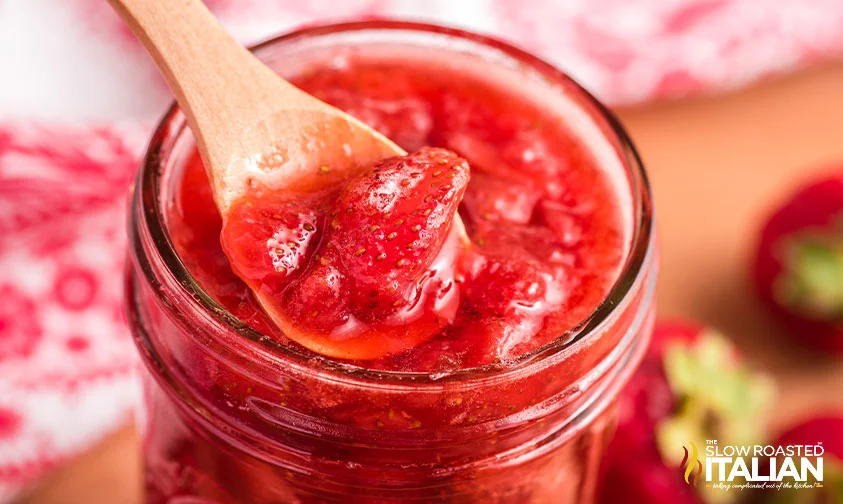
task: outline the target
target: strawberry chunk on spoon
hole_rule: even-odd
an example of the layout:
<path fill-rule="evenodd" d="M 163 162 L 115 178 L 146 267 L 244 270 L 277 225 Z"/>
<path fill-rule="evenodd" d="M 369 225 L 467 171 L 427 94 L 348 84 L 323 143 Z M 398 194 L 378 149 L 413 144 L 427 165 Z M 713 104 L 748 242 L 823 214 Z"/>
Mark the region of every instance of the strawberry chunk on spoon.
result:
<path fill-rule="evenodd" d="M 465 234 L 456 212 L 469 179 L 469 164 L 448 150 L 425 147 L 413 154 L 384 159 L 350 180 L 338 191 L 302 199 L 271 191 L 242 198 L 231 207 L 220 239 L 236 273 L 251 287 L 267 314 L 291 339 L 323 355 L 351 359 L 372 359 L 410 349 L 432 338 L 454 319 L 459 303 L 459 291 L 456 287 Z"/>

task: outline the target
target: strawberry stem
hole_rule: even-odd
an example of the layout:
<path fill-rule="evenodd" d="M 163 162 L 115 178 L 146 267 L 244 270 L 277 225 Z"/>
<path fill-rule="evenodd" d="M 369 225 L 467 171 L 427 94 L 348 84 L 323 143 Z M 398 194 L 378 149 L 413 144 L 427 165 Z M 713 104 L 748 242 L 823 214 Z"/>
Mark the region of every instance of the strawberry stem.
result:
<path fill-rule="evenodd" d="M 778 302 L 785 306 L 793 308 L 810 317 L 822 320 L 837 320 L 843 318 L 843 246 L 837 242 L 814 237 L 797 241 L 790 245 L 786 260 L 787 271 L 777 280 L 774 291 Z"/>
<path fill-rule="evenodd" d="M 663 361 L 666 378 L 677 400 L 677 406 L 674 414 L 660 423 L 656 430 L 656 442 L 663 460 L 678 467 L 681 461 L 683 452 L 682 447 L 693 443 L 702 449 L 710 438 L 725 444 L 755 444 L 761 440 L 765 415 L 773 398 L 773 385 L 767 377 L 754 374 L 741 363 L 733 346 L 726 338 L 716 332 L 705 331 L 691 344 L 677 340 L 666 348 Z M 729 502 L 734 495 L 721 492 L 712 492 L 700 487 L 705 496 L 705 502 Z"/>

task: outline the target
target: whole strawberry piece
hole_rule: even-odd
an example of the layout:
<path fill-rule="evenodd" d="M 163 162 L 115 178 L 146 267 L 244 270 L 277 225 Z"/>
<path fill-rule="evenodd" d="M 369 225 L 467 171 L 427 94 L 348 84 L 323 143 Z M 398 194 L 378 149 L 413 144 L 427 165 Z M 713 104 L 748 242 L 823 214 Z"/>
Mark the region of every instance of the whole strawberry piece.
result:
<path fill-rule="evenodd" d="M 235 205 L 229 218 L 252 224 L 249 233 L 234 233 L 224 229 L 222 243 L 234 269 L 259 295 L 264 310 L 287 336 L 313 351 L 335 357 L 353 359 L 372 359 L 412 348 L 433 337 L 443 326 L 453 321 L 460 300 L 455 282 L 465 234 L 461 227 L 452 224 L 468 182 L 469 168 L 465 161 L 445 149 L 424 148 L 412 154 L 382 160 L 360 176 L 348 180 L 332 201 L 276 201 L 272 199 Z"/>
<path fill-rule="evenodd" d="M 823 480 L 820 487 L 801 489 L 789 489 L 767 490 L 760 502 L 767 504 L 834 504 L 843 502 L 843 415 L 834 416 L 818 416 L 791 427 L 778 438 L 772 445 L 776 447 L 799 446 L 812 446 L 822 445 L 823 471 Z M 818 465 L 817 457 L 808 457 L 814 465 Z M 805 483 L 814 484 L 813 479 Z"/>
<path fill-rule="evenodd" d="M 762 298 L 795 340 L 810 347 L 827 352 L 843 353 L 843 173 L 804 186 L 790 197 L 768 220 L 762 231 L 756 254 L 754 272 L 755 282 Z"/>
<path fill-rule="evenodd" d="M 345 276 L 353 314 L 366 320 L 380 320 L 415 302 L 419 292 L 419 284 L 428 276 L 427 271 L 440 252 L 450 232 L 453 219 L 466 188 L 469 168 L 466 162 L 445 149 L 424 148 L 411 155 L 383 160 L 364 176 L 351 181 L 337 199 L 329 217 L 324 241 L 318 252 L 318 264 L 312 274 L 317 276 L 321 265 L 335 268 Z"/>
<path fill-rule="evenodd" d="M 618 403 L 619 424 L 603 461 L 600 502 L 604 504 L 638 502 L 652 504 L 714 503 L 737 497 L 737 492 L 728 493 L 704 488 L 701 464 L 706 439 L 717 439 L 730 444 L 751 444 L 759 440 L 763 418 L 772 394 L 771 383 L 765 378 L 751 373 L 741 361 L 735 349 L 726 338 L 714 331 L 689 322 L 657 323 L 651 345 L 641 365 L 620 397 Z"/>

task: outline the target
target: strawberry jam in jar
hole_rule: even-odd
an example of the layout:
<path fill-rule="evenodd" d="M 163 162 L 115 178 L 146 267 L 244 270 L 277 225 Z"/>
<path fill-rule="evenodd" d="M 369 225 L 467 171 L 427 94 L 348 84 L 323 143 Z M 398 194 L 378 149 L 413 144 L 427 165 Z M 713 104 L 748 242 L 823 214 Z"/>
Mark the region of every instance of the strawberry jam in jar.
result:
<path fill-rule="evenodd" d="M 307 28 L 257 46 L 254 51 L 270 67 L 306 91 L 370 124 L 412 154 L 384 161 L 358 179 L 338 180 L 312 201 L 303 196 L 278 202 L 246 201 L 224 233 L 204 168 L 180 110 L 170 109 L 153 136 L 137 179 L 130 208 L 131 259 L 127 276 L 127 306 L 133 334 L 144 360 L 144 402 L 138 421 L 143 441 L 146 503 L 592 503 L 601 456 L 613 429 L 615 398 L 639 362 L 652 328 L 656 269 L 650 193 L 643 168 L 626 134 L 611 114 L 567 76 L 533 56 L 495 40 L 457 30 L 407 22 L 375 21 Z M 255 287 L 283 300 L 291 321 L 285 332 L 254 298 Z M 332 167 L 313 167 L 330 179 Z M 254 265 L 270 265 L 271 278 Z"/>

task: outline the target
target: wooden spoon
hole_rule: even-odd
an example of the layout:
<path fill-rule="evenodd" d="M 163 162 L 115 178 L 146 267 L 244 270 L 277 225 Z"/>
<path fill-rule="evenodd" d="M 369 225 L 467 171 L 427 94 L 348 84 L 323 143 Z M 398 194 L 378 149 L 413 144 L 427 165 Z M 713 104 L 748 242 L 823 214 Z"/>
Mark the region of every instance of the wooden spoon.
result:
<path fill-rule="evenodd" d="M 331 167 L 332 179 L 350 175 L 342 171 L 364 168 L 385 157 L 406 154 L 402 149 L 385 137 L 349 115 L 305 93 L 277 75 L 229 35 L 200 0 L 109 0 L 155 60 L 188 120 L 210 179 L 216 204 L 224 219 L 232 203 L 258 181 L 272 189 L 303 188 L 328 182 L 324 176 L 317 180 L 321 167 Z"/>
<path fill-rule="evenodd" d="M 196 138 L 212 187 L 215 202 L 225 223 L 233 204 L 256 185 L 275 190 L 307 191 L 342 180 L 382 159 L 406 153 L 387 138 L 345 113 L 320 101 L 295 87 L 277 75 L 233 39 L 214 18 L 200 0 L 109 0 L 153 57 L 174 93 Z M 417 337 L 421 327 L 407 328 L 404 333 L 370 331 L 365 338 L 383 343 L 366 345 L 350 341 L 340 342 L 325 334 L 303 334 L 259 287 L 250 285 L 259 302 L 270 317 L 290 338 L 319 353 L 346 358 L 374 358 L 389 350 L 386 341 Z M 456 214 L 450 231 L 451 243 L 468 243 L 462 220 Z"/>

